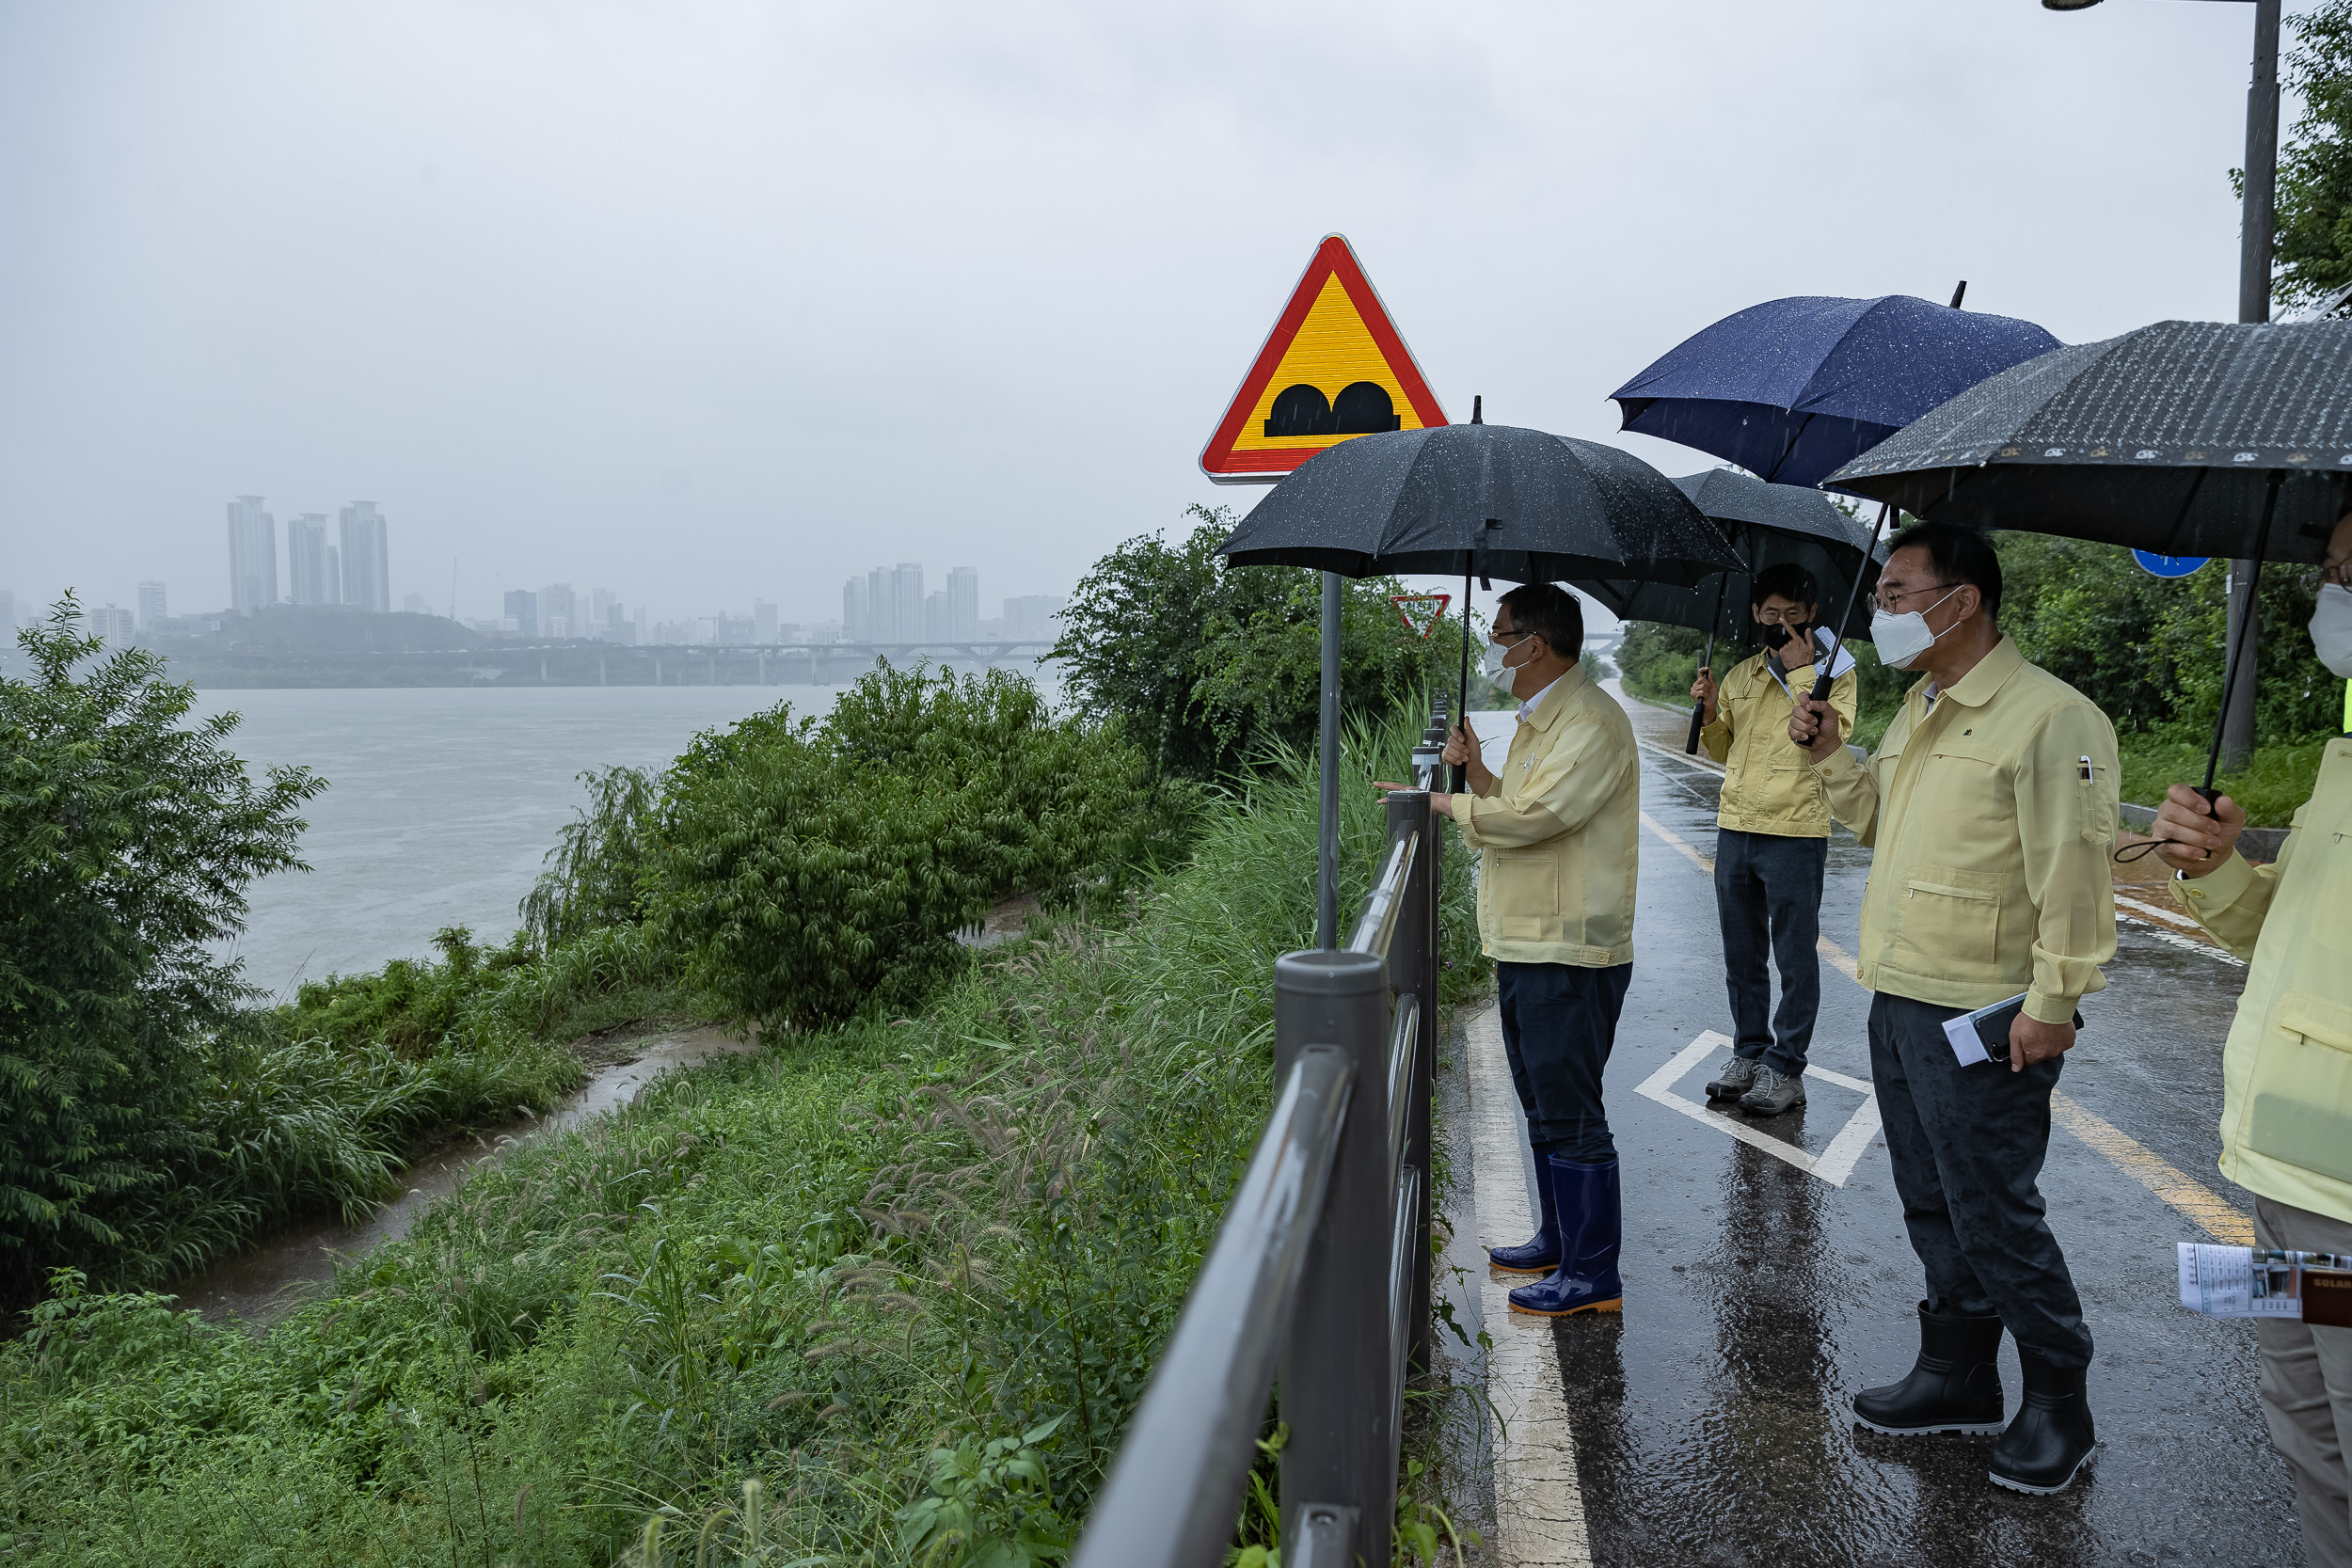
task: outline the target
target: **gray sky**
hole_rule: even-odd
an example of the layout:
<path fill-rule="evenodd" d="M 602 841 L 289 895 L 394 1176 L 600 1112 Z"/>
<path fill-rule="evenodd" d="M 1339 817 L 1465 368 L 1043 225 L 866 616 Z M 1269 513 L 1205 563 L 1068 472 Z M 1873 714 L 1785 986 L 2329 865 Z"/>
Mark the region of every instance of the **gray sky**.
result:
<path fill-rule="evenodd" d="M 1196 501 L 1251 503 L 1263 491 L 1209 485 L 1195 459 L 1320 234 L 1346 232 L 1449 412 L 1621 442 L 1675 474 L 1708 466 L 1698 453 L 1615 432 L 1609 390 L 1687 334 L 1742 306 L 1788 293 L 1949 295 L 2083 341 L 2160 318 L 2233 316 L 2249 4 L 2123 0 L 2064 16 L 2025 0 L 1674 0 L 1445 5 L 756 5 L 745 3 L 0 4 L 0 589 L 130 603 L 138 579 L 165 578 L 177 612 L 227 602 L 226 499 L 260 492 L 279 518 L 368 498 L 389 518 L 393 597 L 415 591 L 469 617 L 494 614 L 500 587 L 612 587 L 662 619 L 776 599 L 787 620 L 835 618 L 844 576 L 898 560 L 979 568 L 984 615 L 1006 594 L 1066 592 L 1090 560 Z"/>

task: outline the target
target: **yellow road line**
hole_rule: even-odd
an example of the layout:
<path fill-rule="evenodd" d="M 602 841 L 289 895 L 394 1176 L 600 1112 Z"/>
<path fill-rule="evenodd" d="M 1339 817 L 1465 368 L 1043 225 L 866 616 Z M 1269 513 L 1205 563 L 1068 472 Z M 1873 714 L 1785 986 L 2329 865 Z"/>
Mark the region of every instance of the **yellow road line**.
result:
<path fill-rule="evenodd" d="M 2216 1193 L 2063 1093 L 2053 1090 L 2052 1114 L 2057 1122 L 2218 1243 L 2251 1245 L 2255 1238 L 2250 1217 Z M 1644 813 L 1640 816 L 1644 825 L 1711 876 L 1713 863 L 1692 845 Z M 1859 983 L 1857 960 L 1824 936 L 1816 942 L 1819 954 L 1847 977 Z"/>

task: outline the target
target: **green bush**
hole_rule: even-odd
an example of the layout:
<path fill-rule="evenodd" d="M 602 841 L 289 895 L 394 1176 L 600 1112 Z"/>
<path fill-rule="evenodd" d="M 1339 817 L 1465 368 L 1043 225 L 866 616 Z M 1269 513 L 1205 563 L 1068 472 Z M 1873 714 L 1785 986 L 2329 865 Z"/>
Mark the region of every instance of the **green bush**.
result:
<path fill-rule="evenodd" d="M 812 1030 L 870 1006 L 906 1006 L 962 961 L 954 933 L 978 921 L 996 898 L 1029 891 L 1058 906 L 1112 898 L 1134 867 L 1173 844 L 1192 799 L 1182 785 L 1149 782 L 1140 754 L 1111 728 L 1054 720 L 1032 684 L 1000 671 L 975 678 L 884 667 L 860 679 L 821 724 L 787 724 L 779 714 L 691 750 L 668 774 L 647 887 L 657 938 L 681 956 L 689 977 L 725 1021 Z"/>
<path fill-rule="evenodd" d="M 1267 744 L 1310 745 L 1319 727 L 1321 579 L 1318 572 L 1284 567 L 1223 568 L 1216 553 L 1236 524 L 1232 511 L 1196 504 L 1186 510 L 1197 526 L 1172 545 L 1155 533 L 1131 538 L 1097 562 L 1081 580 L 1065 613 L 1063 633 L 1055 651 L 1075 706 L 1094 720 L 1120 721 L 1157 771 L 1205 781 L 1229 778 Z M 1348 713 L 1380 719 L 1410 691 L 1452 689 L 1460 622 L 1451 619 L 1425 640 L 1410 630 L 1389 597 L 1403 586 L 1392 578 L 1346 582 L 1343 598 L 1343 692 Z"/>
<path fill-rule="evenodd" d="M 1272 958 L 1311 930 L 1316 789 L 1311 755 L 1276 757 L 1206 821 L 1187 864 L 1148 879 L 1120 929 L 1067 923 L 994 951 L 904 1023 L 871 1017 L 662 1081 L 637 1106 L 527 1146 L 428 1209 L 409 1234 L 369 1254 L 263 1337 L 196 1323 L 159 1295 L 99 1295 L 68 1275 L 27 1336 L 0 1348 L 0 1528 L 21 1563 L 609 1564 L 654 1537 L 657 1561 L 735 1560 L 755 1536 L 778 1562 L 1013 1561 L 1054 1554 L 1085 1516 L 1269 1106 Z M 1343 799 L 1343 898 L 1358 904 L 1379 863 L 1386 834 L 1371 779 L 1394 773 L 1422 721 L 1409 714 L 1350 737 Z M 1467 854 L 1448 854 L 1444 927 L 1454 991 L 1479 978 Z"/>

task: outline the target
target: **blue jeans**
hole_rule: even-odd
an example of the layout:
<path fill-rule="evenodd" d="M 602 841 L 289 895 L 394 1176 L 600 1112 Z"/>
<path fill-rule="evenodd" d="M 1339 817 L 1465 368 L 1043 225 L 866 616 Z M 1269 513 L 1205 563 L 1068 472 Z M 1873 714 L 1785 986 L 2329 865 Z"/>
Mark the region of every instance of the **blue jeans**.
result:
<path fill-rule="evenodd" d="M 1531 1144 L 1538 1153 L 1554 1153 L 1577 1163 L 1600 1164 L 1616 1158 L 1602 1100 L 1602 1076 L 1630 978 L 1631 963 L 1606 968 L 1497 961 L 1498 993 L 1502 1034 L 1515 1087 L 1527 1118 Z"/>
<path fill-rule="evenodd" d="M 1735 1027 L 1735 1054 L 1794 1076 L 1803 1072 L 1820 1006 L 1820 987 L 1817 947 L 1828 843 L 1826 838 L 1788 837 L 1723 829 L 1717 835 L 1715 878 L 1728 991 Z M 1772 1000 L 1767 953 L 1779 968 L 1782 992 L 1779 1009 L 1767 1027 Z"/>

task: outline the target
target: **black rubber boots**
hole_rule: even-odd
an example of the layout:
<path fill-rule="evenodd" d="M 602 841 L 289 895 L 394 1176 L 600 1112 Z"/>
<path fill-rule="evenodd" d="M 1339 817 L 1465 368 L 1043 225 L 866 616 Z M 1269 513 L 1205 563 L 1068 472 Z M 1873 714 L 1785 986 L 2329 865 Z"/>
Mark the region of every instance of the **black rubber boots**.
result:
<path fill-rule="evenodd" d="M 1994 1448 L 1990 1479 L 1998 1485 L 2032 1495 L 2061 1492 L 2073 1481 L 2095 1446 L 2095 1433 L 2085 1392 L 2086 1368 L 2056 1368 L 2020 1348 L 2025 1397 L 2019 1412 Z"/>
<path fill-rule="evenodd" d="M 1852 1399 L 1855 1420 L 1871 1431 L 1893 1435 L 1913 1435 L 1940 1433 L 1990 1433 L 2002 1431 L 2003 1399 L 1996 1358 L 2004 1328 L 1998 1316 L 1972 1317 L 1933 1315 L 1924 1301 L 1918 1307 L 1922 1344 L 1914 1370 L 1899 1383 L 1866 1389 Z"/>

